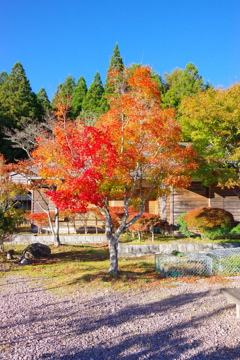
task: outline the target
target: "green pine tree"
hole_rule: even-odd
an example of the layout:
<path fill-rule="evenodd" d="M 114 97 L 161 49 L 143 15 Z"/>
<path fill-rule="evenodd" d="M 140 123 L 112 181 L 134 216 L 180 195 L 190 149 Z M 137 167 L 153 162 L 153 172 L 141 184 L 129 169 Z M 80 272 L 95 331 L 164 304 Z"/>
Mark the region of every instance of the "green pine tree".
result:
<path fill-rule="evenodd" d="M 41 105 L 44 111 L 44 114 L 48 114 L 51 110 L 51 106 L 50 101 L 47 94 L 45 89 L 43 88 L 41 88 L 37 94 L 37 97 L 38 101 Z"/>
<path fill-rule="evenodd" d="M 122 84 L 124 81 L 122 74 L 123 74 L 124 66 L 123 60 L 120 54 L 120 50 L 119 49 L 118 44 L 116 44 L 113 51 L 113 55 L 112 55 L 108 69 L 105 88 L 105 100 L 106 98 L 105 106 L 107 111 L 109 109 L 108 102 L 111 97 L 115 94 L 119 93 L 120 89 L 122 88 Z"/>
<path fill-rule="evenodd" d="M 72 106 L 73 94 L 76 87 L 75 78 L 71 75 L 65 79 L 64 83 L 63 83 L 58 86 L 54 96 L 52 100 L 52 107 L 56 109 L 56 107 L 60 105 L 60 106 L 65 105 L 66 107 L 67 114 L 68 118 L 72 118 Z"/>
<path fill-rule="evenodd" d="M 17 62 L 12 69 L 11 73 L 7 77 L 5 82 L 1 84 L 0 91 L 0 103 L 6 116 L 6 125 L 16 126 L 20 117 L 29 117 L 36 118 L 40 119 L 42 115 L 40 106 L 39 106 L 36 95 L 32 90 L 29 81 L 26 76 L 25 71 L 21 63 Z"/>
<path fill-rule="evenodd" d="M 122 73 L 124 69 L 124 65 L 123 60 L 120 54 L 120 50 L 119 49 L 118 44 L 117 42 L 114 48 L 113 54 L 111 58 L 109 67 L 108 71 L 115 70 Z"/>
<path fill-rule="evenodd" d="M 104 100 L 103 99 L 104 93 L 104 89 L 99 72 L 96 72 L 94 79 L 88 90 L 86 95 L 82 103 L 82 109 L 84 112 L 89 111 L 96 114 L 100 115 L 104 112 L 103 105 Z"/>
<path fill-rule="evenodd" d="M 20 118 L 29 118 L 35 121 L 42 121 L 43 109 L 37 98 L 36 94 L 32 91 L 29 80 L 27 79 L 25 71 L 21 63 L 17 62 L 13 67 L 11 72 L 8 76 L 5 72 L 1 74 L 2 83 L 0 87 L 0 106 L 1 110 L 0 117 L 0 151 L 8 160 L 12 161 L 16 158 L 19 158 L 23 156 L 23 151 L 19 149 L 15 149 L 11 148 L 11 144 L 8 140 L 4 139 L 4 128 L 18 129 L 20 125 Z"/>
<path fill-rule="evenodd" d="M 80 77 L 78 81 L 77 85 L 74 90 L 71 104 L 73 117 L 75 118 L 79 115 L 82 110 L 82 104 L 85 97 L 88 91 L 85 79 L 82 77 Z"/>
<path fill-rule="evenodd" d="M 4 72 L 0 73 L 0 86 L 6 82 L 8 77 L 8 75 L 6 71 L 2 71 Z"/>
<path fill-rule="evenodd" d="M 191 96 L 195 95 L 198 91 L 204 91 L 211 86 L 208 84 L 204 84 L 203 78 L 199 75 L 197 67 L 193 64 L 189 63 L 184 70 L 179 69 L 175 69 L 169 74 L 165 74 L 167 92 L 162 96 L 163 107 L 175 108 L 177 111 L 181 102 L 181 99 L 186 96 Z"/>

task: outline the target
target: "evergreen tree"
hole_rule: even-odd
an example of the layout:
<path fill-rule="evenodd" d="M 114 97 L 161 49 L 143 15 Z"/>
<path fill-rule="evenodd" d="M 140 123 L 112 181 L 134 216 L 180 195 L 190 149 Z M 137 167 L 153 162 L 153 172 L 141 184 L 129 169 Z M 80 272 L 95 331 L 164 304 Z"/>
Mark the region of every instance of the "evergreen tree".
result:
<path fill-rule="evenodd" d="M 121 90 L 122 82 L 124 82 L 123 77 L 124 64 L 121 56 L 120 55 L 118 44 L 116 44 L 114 48 L 113 54 L 110 61 L 110 66 L 109 64 L 107 75 L 105 89 L 105 104 L 106 112 L 109 108 L 108 103 L 109 98 L 115 93 L 119 93 L 120 88 Z"/>
<path fill-rule="evenodd" d="M 8 75 L 6 71 L 2 71 L 4 72 L 0 73 L 0 86 L 6 82 L 8 77 Z"/>
<path fill-rule="evenodd" d="M 7 126 L 16 126 L 20 117 L 28 117 L 37 118 L 40 120 L 41 115 L 42 115 L 40 107 L 37 100 L 36 94 L 32 92 L 29 80 L 27 78 L 25 72 L 21 63 L 17 62 L 12 69 L 11 73 L 6 77 L 5 75 L 6 80 L 2 84 L 0 88 L 0 103 L 3 110 L 5 114 L 5 121 Z"/>
<path fill-rule="evenodd" d="M 183 71 L 180 69 L 174 69 L 170 75 L 165 74 L 166 82 L 166 88 L 168 89 L 164 95 L 162 96 L 163 106 L 164 107 L 174 108 L 178 110 L 181 100 L 185 96 L 192 96 L 200 91 L 204 91 L 211 86 L 208 84 L 204 84 L 203 78 L 199 75 L 197 67 L 193 64 L 189 63 Z"/>
<path fill-rule="evenodd" d="M 166 87 L 164 81 L 160 75 L 154 72 L 152 72 L 151 77 L 156 83 L 157 83 L 160 94 L 164 94 L 166 91 Z"/>
<path fill-rule="evenodd" d="M 53 106 L 55 106 L 58 104 L 64 105 L 68 105 L 70 107 L 71 102 L 73 97 L 73 93 L 75 89 L 76 85 L 74 77 L 70 75 L 65 79 L 64 83 L 63 83 L 59 85 L 58 86 L 52 101 L 53 102 Z"/>
<path fill-rule="evenodd" d="M 0 99 L 0 106 L 1 110 L 0 117 L 0 151 L 8 160 L 13 161 L 14 158 L 20 158 L 23 154 L 22 150 L 18 149 L 12 149 L 9 141 L 4 139 L 4 127 L 8 129 L 18 129 L 20 125 L 20 118 L 30 118 L 34 121 L 41 121 L 43 114 L 43 108 L 38 102 L 36 94 L 32 91 L 29 80 L 27 79 L 25 71 L 21 63 L 17 62 L 13 67 L 11 72 L 8 76 L 5 72 L 1 74 Z"/>
<path fill-rule="evenodd" d="M 72 100 L 71 107 L 72 105 L 72 113 L 75 118 L 79 115 L 82 109 L 82 103 L 87 93 L 87 87 L 85 79 L 82 77 L 80 77 L 78 81 L 77 85 L 74 90 Z"/>
<path fill-rule="evenodd" d="M 37 96 L 37 98 L 42 107 L 44 111 L 44 115 L 45 114 L 49 113 L 51 109 L 51 105 L 47 94 L 45 89 L 43 88 L 41 88 L 38 93 Z"/>
<path fill-rule="evenodd" d="M 120 53 L 119 48 L 117 42 L 116 44 L 113 53 L 113 54 L 111 58 L 109 67 L 108 72 L 112 70 L 116 70 L 121 73 L 122 73 L 124 69 L 124 65 L 121 55 L 120 57 Z"/>
<path fill-rule="evenodd" d="M 83 98 L 82 106 L 82 110 L 86 112 L 86 111 L 90 111 L 94 113 L 99 115 L 103 113 L 104 112 L 103 105 L 104 101 L 103 99 L 104 93 L 104 89 L 99 72 L 96 72 L 93 82 L 90 86 L 84 99 Z"/>
<path fill-rule="evenodd" d="M 179 68 L 176 68 L 172 70 L 170 74 L 166 73 L 164 74 L 165 80 L 165 84 L 166 90 L 168 90 L 180 82 L 183 70 Z"/>
<path fill-rule="evenodd" d="M 0 100 L 0 126 L 3 122 L 5 117 L 5 113 L 3 108 L 4 104 L 4 102 L 2 98 L 3 94 L 1 91 L 1 87 L 2 89 L 7 80 L 8 76 L 8 75 L 5 71 L 0 74 L 0 97 L 1 95 Z"/>

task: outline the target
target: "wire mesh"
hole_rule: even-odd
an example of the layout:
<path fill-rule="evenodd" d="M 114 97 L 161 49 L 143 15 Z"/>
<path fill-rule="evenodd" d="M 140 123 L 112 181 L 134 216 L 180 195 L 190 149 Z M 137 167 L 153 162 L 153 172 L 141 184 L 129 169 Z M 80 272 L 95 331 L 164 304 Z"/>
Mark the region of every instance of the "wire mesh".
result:
<path fill-rule="evenodd" d="M 155 270 L 161 275 L 165 277 L 201 276 L 210 276 L 214 274 L 225 275 L 232 275 L 240 273 L 240 247 L 238 248 L 217 249 L 208 251 L 206 254 L 195 253 L 181 254 L 181 257 L 173 255 L 161 254 L 155 254 Z"/>
<path fill-rule="evenodd" d="M 230 275 L 239 274 L 240 272 L 240 248 L 228 248 L 226 249 L 218 249 L 210 251 L 206 254 L 207 256 L 212 258 L 213 273 L 216 274 L 223 274 Z"/>
<path fill-rule="evenodd" d="M 155 270 L 161 275 L 165 277 L 173 277 L 196 276 L 208 276 L 212 275 L 212 258 L 202 254 L 193 253 L 180 257 L 171 255 L 155 254 Z"/>

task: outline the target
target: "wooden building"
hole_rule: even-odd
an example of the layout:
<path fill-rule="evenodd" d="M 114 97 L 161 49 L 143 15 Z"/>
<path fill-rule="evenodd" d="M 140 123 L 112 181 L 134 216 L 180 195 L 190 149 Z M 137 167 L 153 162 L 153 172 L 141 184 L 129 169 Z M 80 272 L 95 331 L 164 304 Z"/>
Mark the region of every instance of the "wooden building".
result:
<path fill-rule="evenodd" d="M 166 219 L 169 224 L 173 226 L 177 226 L 177 221 L 180 215 L 192 209 L 200 207 L 216 207 L 224 209 L 228 211 L 233 214 L 235 222 L 240 222 L 240 187 L 230 188 L 232 189 L 224 188 L 222 189 L 218 187 L 206 187 L 201 185 L 201 182 L 192 182 L 191 186 L 184 189 L 174 189 L 171 194 L 160 199 L 158 199 L 158 211 L 162 219 Z"/>
<path fill-rule="evenodd" d="M 208 187 L 202 186 L 201 182 L 191 182 L 191 186 L 184 189 L 174 189 L 170 194 L 154 200 L 151 200 L 147 203 L 145 211 L 154 214 L 159 214 L 162 220 L 166 220 L 171 227 L 173 229 L 177 227 L 177 221 L 180 215 L 192 209 L 200 207 L 216 207 L 224 209 L 233 214 L 235 222 L 240 222 L 240 187 L 230 188 L 232 189 L 224 188 L 222 189 L 218 187 Z M 43 208 L 48 207 L 52 213 L 54 211 L 55 207 L 53 203 L 49 200 L 45 194 L 35 190 L 28 194 L 23 200 L 26 209 L 31 209 L 32 213 L 43 212 Z M 20 174 L 11 174 L 12 181 L 16 183 L 22 183 L 27 184 L 27 180 Z M 123 206 L 123 201 L 113 199 L 109 201 L 109 206 Z M 93 226 L 96 222 L 96 218 L 94 217 L 89 220 L 89 226 Z M 36 179 L 40 178 L 36 175 Z"/>
<path fill-rule="evenodd" d="M 181 214 L 193 209 L 201 207 L 216 207 L 224 209 L 233 214 L 235 222 L 240 222 L 240 187 L 230 188 L 232 189 L 215 187 L 208 187 L 202 186 L 201 182 L 192 182 L 190 186 L 184 189 L 173 189 L 171 193 L 155 200 L 151 200 L 147 203 L 145 211 L 154 214 L 159 214 L 162 220 L 166 220 L 174 229 L 177 225 L 177 220 Z M 124 202 L 117 200 L 110 200 L 110 206 L 122 206 Z"/>

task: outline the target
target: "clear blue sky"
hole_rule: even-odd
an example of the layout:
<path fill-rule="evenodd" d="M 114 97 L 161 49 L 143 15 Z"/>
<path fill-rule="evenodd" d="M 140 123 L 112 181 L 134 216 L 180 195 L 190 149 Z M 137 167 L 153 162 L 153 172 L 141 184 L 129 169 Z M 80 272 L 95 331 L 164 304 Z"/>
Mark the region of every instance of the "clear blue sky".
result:
<path fill-rule="evenodd" d="M 236 82 L 240 82 L 240 0 L 96 0 L 1 0 L 0 7 L 1 14 L 0 31 L 0 72 L 5 71 L 10 72 L 14 64 L 18 61 L 22 63 L 34 92 L 38 92 L 41 87 L 45 88 L 51 99 L 57 87 L 69 75 L 73 75 L 77 81 L 80 76 L 84 77 L 89 87 L 96 72 L 99 71 L 104 84 L 109 63 L 114 47 L 117 41 L 125 64 L 138 63 L 146 64 L 150 66 L 161 75 L 177 67 L 184 68 L 188 62 L 192 62 L 198 67 L 200 75 L 215 86 L 227 87 Z"/>

